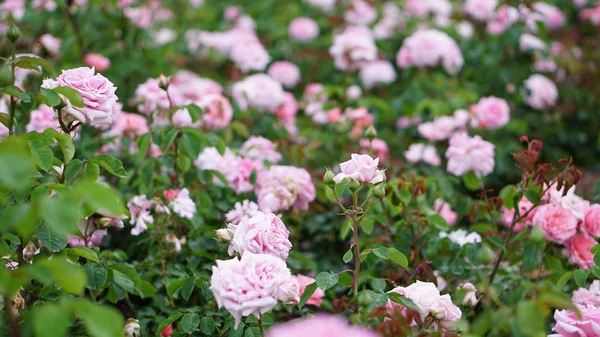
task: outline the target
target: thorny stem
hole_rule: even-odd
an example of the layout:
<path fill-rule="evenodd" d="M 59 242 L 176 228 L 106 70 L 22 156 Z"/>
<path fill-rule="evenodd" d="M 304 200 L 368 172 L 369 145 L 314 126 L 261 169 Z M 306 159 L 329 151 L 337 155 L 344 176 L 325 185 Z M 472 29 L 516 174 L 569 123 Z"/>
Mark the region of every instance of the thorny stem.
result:
<path fill-rule="evenodd" d="M 62 108 L 59 107 L 55 109 L 57 113 L 59 123 L 62 130 L 65 134 L 69 134 L 69 129 L 65 124 L 62 118 Z"/>

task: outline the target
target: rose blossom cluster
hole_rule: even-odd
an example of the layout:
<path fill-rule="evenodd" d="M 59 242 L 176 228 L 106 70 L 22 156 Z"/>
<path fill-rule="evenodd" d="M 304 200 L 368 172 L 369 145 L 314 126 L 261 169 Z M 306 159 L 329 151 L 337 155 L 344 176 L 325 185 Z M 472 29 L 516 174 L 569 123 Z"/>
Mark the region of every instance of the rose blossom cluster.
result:
<path fill-rule="evenodd" d="M 471 137 L 465 132 L 460 132 L 452 136 L 449 141 L 449 146 L 446 152 L 447 162 L 447 171 L 457 176 L 462 176 L 471 171 L 478 177 L 487 176 L 493 172 L 495 163 L 495 145 L 484 140 L 478 135 Z"/>
<path fill-rule="evenodd" d="M 556 323 L 553 328 L 554 334 L 549 335 L 549 337 L 570 337 L 597 336 L 600 332 L 600 280 L 594 280 L 588 289 L 580 288 L 572 293 L 572 302 L 579 311 L 580 315 L 574 311 L 566 309 L 555 311 L 554 316 Z"/>
<path fill-rule="evenodd" d="M 524 82 L 525 92 L 525 102 L 534 109 L 542 110 L 556 105 L 558 98 L 558 91 L 556 85 L 551 80 L 544 76 L 539 74 L 533 74 Z"/>
<path fill-rule="evenodd" d="M 386 60 L 378 60 L 376 61 L 370 62 L 363 65 L 360 69 L 359 75 L 364 87 L 368 89 L 381 84 L 388 84 L 392 83 L 396 80 L 397 76 L 392 64 L 392 63 Z"/>
<path fill-rule="evenodd" d="M 435 318 L 443 328 L 445 323 L 457 321 L 461 319 L 462 313 L 460 309 L 453 303 L 449 294 L 442 295 L 434 283 L 418 281 L 406 287 L 399 286 L 393 289 L 389 292 L 397 293 L 406 297 L 412 300 L 420 310 L 421 320 L 423 320 L 428 316 Z M 389 299 L 386 306 L 387 310 L 391 313 L 400 308 L 404 314 L 407 309 Z M 411 322 L 414 325 L 418 322 Z"/>
<path fill-rule="evenodd" d="M 405 19 L 402 12 L 394 2 L 388 1 L 383 4 L 382 17 L 376 24 L 373 28 L 373 34 L 376 40 L 383 40 L 391 38 L 398 29 L 404 27 L 405 23 Z"/>
<path fill-rule="evenodd" d="M 332 180 L 336 183 L 340 183 L 344 180 L 355 180 L 361 183 L 377 184 L 383 182 L 385 179 L 385 175 L 383 170 L 379 169 L 379 158 L 372 158 L 371 156 L 364 154 L 352 154 L 350 160 L 339 164 L 341 172 L 336 175 Z"/>
<path fill-rule="evenodd" d="M 61 111 L 65 114 L 62 119 L 66 122 L 77 121 L 95 126 L 105 124 L 110 124 L 112 121 L 112 111 L 118 99 L 115 93 L 117 88 L 105 77 L 95 72 L 94 68 L 81 67 L 76 69 L 63 70 L 56 80 L 50 79 L 43 80 L 41 88 L 51 89 L 61 87 L 68 87 L 77 91 L 81 94 L 83 101 L 83 107 L 74 106 L 67 98 L 63 99 L 66 105 Z"/>
<path fill-rule="evenodd" d="M 230 242 L 228 251 L 231 256 L 236 252 L 241 256 L 248 252 L 258 254 L 269 254 L 284 260 L 286 260 L 292 245 L 289 239 L 289 232 L 285 225 L 279 217 L 272 213 L 265 213 L 260 211 L 251 217 L 242 220 L 235 224 L 229 224 L 227 228 L 233 232 L 233 236 Z"/>
<path fill-rule="evenodd" d="M 378 51 L 371 32 L 368 28 L 361 26 L 347 26 L 344 31 L 334 36 L 333 44 L 329 49 L 329 54 L 333 57 L 335 67 L 340 70 L 345 71 L 350 71 L 358 68 L 365 64 L 376 60 Z"/>
<path fill-rule="evenodd" d="M 267 337 L 303 337 L 307 336 L 318 337 L 345 336 L 343 337 L 379 337 L 379 334 L 364 327 L 360 326 L 352 326 L 342 317 L 325 314 L 319 314 L 312 317 L 295 320 L 282 324 L 276 325 L 267 332 Z"/>
<path fill-rule="evenodd" d="M 424 162 L 430 165 L 437 166 L 441 165 L 441 160 L 434 146 L 421 143 L 414 143 L 410 145 L 408 150 L 404 152 L 405 159 L 409 162 L 412 163 Z"/>
<path fill-rule="evenodd" d="M 414 66 L 422 68 L 425 67 L 434 67 L 441 65 L 445 71 L 451 74 L 455 74 L 459 72 L 463 65 L 464 61 L 461 50 L 454 40 L 443 32 L 433 29 L 428 29 L 415 32 L 409 38 L 405 39 L 401 48 L 398 52 L 396 58 L 397 63 L 400 68 L 406 68 Z"/>
<path fill-rule="evenodd" d="M 420 123 L 417 128 L 420 136 L 430 141 L 441 141 L 450 138 L 454 133 L 465 129 L 470 117 L 469 113 L 466 111 L 461 109 L 454 112 L 453 116 L 438 116 L 433 121 Z M 412 122 L 408 123 L 412 125 Z"/>
<path fill-rule="evenodd" d="M 265 112 L 269 112 L 280 107 L 284 102 L 284 91 L 280 82 L 268 75 L 264 74 L 255 74 L 233 84 L 232 95 L 238 107 L 244 111 L 250 108 Z"/>
<path fill-rule="evenodd" d="M 155 217 L 159 214 L 171 214 L 171 210 L 175 214 L 182 218 L 188 219 L 192 219 L 197 210 L 195 203 L 191 198 L 189 190 L 185 188 L 183 189 L 175 189 L 167 190 L 163 193 L 164 201 L 161 197 L 157 196 L 150 200 L 144 195 L 133 196 L 127 204 L 128 209 L 130 213 L 130 224 L 135 226 L 131 229 L 131 234 L 137 236 L 148 229 L 148 224 L 155 224 Z"/>
<path fill-rule="evenodd" d="M 288 28 L 288 33 L 291 38 L 296 41 L 306 42 L 311 41 L 316 38 L 319 34 L 320 30 L 318 25 L 315 21 L 310 18 L 306 17 L 300 17 L 291 21 Z"/>
<path fill-rule="evenodd" d="M 328 100 L 328 96 L 323 85 L 319 83 L 311 83 L 306 86 L 304 90 L 304 94 L 302 100 L 305 107 L 304 109 L 304 113 L 312 118 L 315 123 L 320 124 L 327 124 L 330 120 L 327 112 L 324 107 Z M 341 110 L 340 113 L 341 116 Z"/>

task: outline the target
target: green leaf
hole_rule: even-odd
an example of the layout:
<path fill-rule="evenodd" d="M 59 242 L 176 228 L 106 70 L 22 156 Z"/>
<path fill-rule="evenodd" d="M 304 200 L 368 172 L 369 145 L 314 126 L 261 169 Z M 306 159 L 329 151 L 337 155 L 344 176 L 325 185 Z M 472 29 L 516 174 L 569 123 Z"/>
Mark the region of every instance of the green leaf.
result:
<path fill-rule="evenodd" d="M 99 260 L 97 254 L 92 250 L 88 248 L 82 246 L 78 246 L 76 247 L 70 248 L 68 249 L 68 253 L 76 255 L 87 259 L 95 262 L 99 262 Z"/>
<path fill-rule="evenodd" d="M 108 172 L 115 176 L 122 178 L 129 177 L 123 166 L 121 161 L 107 154 L 103 154 L 95 157 L 89 161 L 93 162 L 97 164 Z"/>
<path fill-rule="evenodd" d="M 23 138 L 13 137 L 4 138 L 0 144 L 0 173 L 0 182 L 10 188 L 19 188 L 29 186 L 32 182 L 32 177 L 37 171 L 34 163 L 29 151 L 29 145 Z"/>
<path fill-rule="evenodd" d="M 408 188 L 410 187 L 406 186 L 401 190 L 399 191 L 398 196 L 400 199 L 403 205 L 409 205 L 412 199 L 412 195 Z"/>
<path fill-rule="evenodd" d="M 231 122 L 230 127 L 239 135 L 244 138 L 248 138 L 250 134 L 250 133 L 247 126 L 239 121 L 235 120 Z"/>
<path fill-rule="evenodd" d="M 446 231 L 450 228 L 449 227 L 445 219 L 438 214 L 432 214 L 427 217 L 428 222 L 434 226 L 436 228 L 441 231 Z"/>
<path fill-rule="evenodd" d="M 325 291 L 333 287 L 337 284 L 339 279 L 338 274 L 330 272 L 322 272 L 317 275 L 316 280 L 318 287 Z"/>
<path fill-rule="evenodd" d="M 79 224 L 81 217 L 79 210 L 79 207 L 74 207 L 75 205 L 79 205 L 79 201 L 70 193 L 62 192 L 51 198 L 42 199 L 41 204 L 41 216 L 52 231 L 62 234 L 66 234 L 74 232 Z"/>
<path fill-rule="evenodd" d="M 103 287 L 107 279 L 108 272 L 103 266 L 97 263 L 88 263 L 83 266 L 83 269 L 86 274 L 87 278 L 87 283 L 86 287 L 91 290 L 98 291 Z"/>
<path fill-rule="evenodd" d="M 53 90 L 57 93 L 64 96 L 70 102 L 72 106 L 81 108 L 85 107 L 82 96 L 80 92 L 70 87 L 64 86 L 55 88 L 51 89 Z"/>
<path fill-rule="evenodd" d="M 348 263 L 349 262 L 353 259 L 353 255 L 352 248 L 351 248 L 344 254 L 342 260 L 343 258 L 344 263 Z"/>
<path fill-rule="evenodd" d="M 191 132 L 186 130 L 186 132 L 182 136 L 180 142 L 185 153 L 192 158 L 197 158 L 199 154 L 202 151 L 204 144 L 202 137 L 195 132 Z"/>
<path fill-rule="evenodd" d="M 529 187 L 528 189 L 524 191 L 524 195 L 526 196 L 528 200 L 534 204 L 539 204 L 541 200 L 541 191 L 539 187 Z"/>
<path fill-rule="evenodd" d="M 78 159 L 74 159 L 68 164 L 66 169 L 65 172 L 65 183 L 66 185 L 70 185 L 72 183 L 82 170 L 84 165 L 82 161 Z"/>
<path fill-rule="evenodd" d="M 5 86 L 2 90 L 5 94 L 9 95 L 18 99 L 27 99 L 31 100 L 30 96 L 19 88 L 13 85 L 7 85 L 9 86 Z"/>
<path fill-rule="evenodd" d="M 56 92 L 56 91 L 49 89 L 41 88 L 40 90 L 40 94 L 42 97 L 45 104 L 51 107 L 54 107 L 60 105 L 62 101 L 60 97 Z"/>
<path fill-rule="evenodd" d="M 99 165 L 94 163 L 86 162 L 84 167 L 83 172 L 81 179 L 83 181 L 88 181 L 95 182 L 99 177 L 100 172 Z"/>
<path fill-rule="evenodd" d="M 147 154 L 151 144 L 152 139 L 151 138 L 152 134 L 149 132 L 144 134 L 139 137 L 138 138 L 136 142 L 138 149 L 138 158 L 142 159 L 146 157 Z"/>
<path fill-rule="evenodd" d="M 389 299 L 396 303 L 400 304 L 405 307 L 408 308 L 416 310 L 420 312 L 421 311 L 419 307 L 410 299 L 404 296 L 394 292 L 388 292 L 387 295 Z"/>
<path fill-rule="evenodd" d="M 389 248 L 389 256 L 388 258 L 393 262 L 406 269 L 408 266 L 408 260 L 406 256 L 401 252 L 397 249 L 392 247 L 393 248 Z"/>
<path fill-rule="evenodd" d="M 45 281 L 45 275 L 51 275 L 55 282 L 57 283 L 68 293 L 76 295 L 81 295 L 84 291 L 86 283 L 86 275 L 82 268 L 75 264 L 68 262 L 65 256 L 53 256 L 53 258 L 49 260 L 45 260 L 43 259 L 34 265 L 34 273 L 43 281 Z"/>
<path fill-rule="evenodd" d="M 339 275 L 339 279 L 338 284 L 348 287 L 349 287 L 352 285 L 353 279 L 349 271 L 345 271 L 347 272 L 342 272 L 337 275 Z"/>
<path fill-rule="evenodd" d="M 70 136 L 63 134 L 52 128 L 47 128 L 43 133 L 52 137 L 57 141 L 62 151 L 63 155 L 63 161 L 66 166 L 73 158 L 75 153 L 75 148 L 72 140 Z"/>
<path fill-rule="evenodd" d="M 168 130 L 164 135 L 163 133 L 162 141 L 160 145 L 161 150 L 166 152 L 167 151 L 168 151 L 175 139 L 179 133 L 179 130 L 175 128 Z"/>
<path fill-rule="evenodd" d="M 161 333 L 167 326 L 173 323 L 183 316 L 183 314 L 179 312 L 178 312 L 171 315 L 166 319 L 161 322 L 158 327 L 156 331 L 156 333 L 157 335 Z"/>
<path fill-rule="evenodd" d="M 55 69 L 51 62 L 47 61 L 47 60 L 40 57 L 20 56 L 14 60 L 15 66 L 25 69 L 29 69 L 37 71 L 40 71 L 40 67 L 41 68 L 52 76 L 55 72 Z"/>
<path fill-rule="evenodd" d="M 389 251 L 387 247 L 385 247 L 381 246 L 374 249 L 372 251 L 376 256 L 382 259 L 388 259 L 389 255 Z"/>
<path fill-rule="evenodd" d="M 39 239 L 46 248 L 51 251 L 59 251 L 63 249 L 67 246 L 67 240 L 65 234 L 59 234 L 49 230 L 48 228 L 42 225 L 38 225 L 36 232 Z"/>
<path fill-rule="evenodd" d="M 72 319 L 69 311 L 62 307 L 61 305 L 53 303 L 47 303 L 43 304 L 35 305 L 32 310 L 31 314 L 33 318 L 33 328 L 35 337 L 47 337 L 66 336 L 68 327 L 72 324 Z"/>
<path fill-rule="evenodd" d="M 52 151 L 46 142 L 40 139 L 34 139 L 29 142 L 29 147 L 36 165 L 42 169 L 42 170 L 47 172 L 51 168 L 54 159 L 54 155 Z"/>
<path fill-rule="evenodd" d="M 90 210 L 95 212 L 99 210 L 107 211 L 116 215 L 121 215 L 125 213 L 124 208 L 120 202 L 120 198 L 117 192 L 108 186 L 100 183 L 87 181 L 83 181 L 77 183 L 73 188 L 90 208 Z"/>
<path fill-rule="evenodd" d="M 525 271 L 529 271 L 539 264 L 539 260 L 538 262 L 540 248 L 539 245 L 532 241 L 528 241 L 525 245 L 522 255 L 523 263 L 523 268 Z"/>
<path fill-rule="evenodd" d="M 135 287 L 134 283 L 128 276 L 121 272 L 117 270 L 112 270 L 113 276 L 113 280 L 121 287 L 126 291 L 130 293 L 132 293 L 135 291 Z"/>
<path fill-rule="evenodd" d="M 575 271 L 574 277 L 576 285 L 581 288 L 585 287 L 587 280 L 587 279 L 589 275 L 589 271 L 584 269 L 579 269 Z"/>
<path fill-rule="evenodd" d="M 183 316 L 179 324 L 179 327 L 185 332 L 189 334 L 191 334 L 197 330 L 200 323 L 200 319 L 198 314 L 192 313 L 190 313 Z"/>
<path fill-rule="evenodd" d="M 304 291 L 302 294 L 298 303 L 298 308 L 301 309 L 314 293 L 318 287 L 317 283 L 313 282 L 305 287 Z"/>
<path fill-rule="evenodd" d="M 543 313 L 543 309 L 535 302 L 531 301 L 523 301 L 517 304 L 516 313 L 516 329 L 525 336 L 533 337 L 545 335 L 545 329 L 544 325 L 545 317 Z"/>
<path fill-rule="evenodd" d="M 184 283 L 181 288 L 180 293 L 183 298 L 187 301 L 191 295 L 194 289 L 196 279 L 193 277 L 189 277 Z"/>
<path fill-rule="evenodd" d="M 152 297 L 154 296 L 156 292 L 156 288 L 149 282 L 145 280 L 141 280 L 139 288 L 141 290 L 143 298 L 144 297 Z"/>
<path fill-rule="evenodd" d="M 80 300 L 74 303 L 74 307 L 75 315 L 81 319 L 88 333 L 93 337 L 115 337 L 124 336 L 122 331 L 125 324 L 123 317 L 119 311 L 112 307 L 98 305 L 90 303 L 86 301 Z"/>
<path fill-rule="evenodd" d="M 367 217 L 360 222 L 360 227 L 366 234 L 370 234 L 372 233 L 374 229 L 375 221 L 372 217 Z"/>
<path fill-rule="evenodd" d="M 216 324 L 213 318 L 209 317 L 204 317 L 200 319 L 200 330 L 203 334 L 207 335 L 211 335 L 215 329 L 216 328 Z"/>
<path fill-rule="evenodd" d="M 194 122 L 198 121 L 202 114 L 202 110 L 195 104 L 190 104 L 186 106 L 186 107 L 191 117 L 193 123 L 196 123 Z"/>
<path fill-rule="evenodd" d="M 24 237 L 29 237 L 34 230 L 38 222 L 37 210 L 28 203 L 21 203 L 17 204 L 9 204 L 4 206 L 4 208 L 0 212 L 0 232 L 9 232 L 15 229 Z"/>
<path fill-rule="evenodd" d="M 473 171 L 469 171 L 466 175 L 463 176 L 463 182 L 468 189 L 473 191 L 477 190 L 482 186 L 482 182 L 481 178 L 478 178 Z"/>
<path fill-rule="evenodd" d="M 499 191 L 499 196 L 503 201 L 504 206 L 509 210 L 514 208 L 514 204 L 513 199 L 516 193 L 515 188 L 513 185 L 508 185 L 501 189 L 500 193 Z"/>
<path fill-rule="evenodd" d="M 183 285 L 188 279 L 188 277 L 186 276 L 184 276 L 170 283 L 167 287 L 167 292 L 168 296 L 172 297 Z"/>

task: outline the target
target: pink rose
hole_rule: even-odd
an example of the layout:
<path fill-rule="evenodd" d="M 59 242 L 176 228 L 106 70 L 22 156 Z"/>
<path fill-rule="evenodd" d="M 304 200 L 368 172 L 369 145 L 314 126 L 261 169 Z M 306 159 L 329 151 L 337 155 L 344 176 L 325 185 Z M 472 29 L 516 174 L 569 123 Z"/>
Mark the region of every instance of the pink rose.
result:
<path fill-rule="evenodd" d="M 233 115 L 233 110 L 227 98 L 219 94 L 211 94 L 203 97 L 195 103 L 202 109 L 202 114 L 201 119 L 203 124 L 214 130 L 222 129 L 228 126 L 232 119 Z"/>
<path fill-rule="evenodd" d="M 589 305 L 600 306 L 600 280 L 594 280 L 588 289 L 580 288 L 574 291 L 572 297 L 572 302 L 577 305 L 582 305 L 584 306 Z"/>
<path fill-rule="evenodd" d="M 234 84 L 232 90 L 232 95 L 236 103 L 241 110 L 245 111 L 251 108 L 263 111 L 268 111 L 271 109 L 276 109 L 280 107 L 284 100 L 284 91 L 281 84 L 271 77 L 265 74 L 254 74 Z"/>
<path fill-rule="evenodd" d="M 60 53 L 60 49 L 62 42 L 62 40 L 53 36 L 49 34 L 45 34 L 40 37 L 40 43 L 52 56 L 56 56 Z M 100 71 L 102 70 L 97 70 Z"/>
<path fill-rule="evenodd" d="M 271 64 L 268 70 L 268 75 L 278 81 L 286 88 L 291 88 L 295 87 L 300 80 L 300 71 L 298 67 L 294 64 L 290 62 L 284 61 L 279 61 Z"/>
<path fill-rule="evenodd" d="M 465 63 L 460 49 L 457 43 L 445 33 L 434 29 L 416 31 L 411 36 L 404 40 L 403 44 L 396 57 L 397 64 L 401 68 L 405 68 L 413 66 L 422 67 L 435 67 L 440 65 L 450 74 L 457 74 Z"/>
<path fill-rule="evenodd" d="M 271 163 L 276 163 L 282 160 L 282 156 L 275 148 L 276 146 L 269 140 L 263 137 L 259 136 L 252 136 L 242 144 L 242 146 L 239 151 L 239 154 L 244 158 L 250 159 L 255 161 L 262 162 L 267 161 Z"/>
<path fill-rule="evenodd" d="M 352 100 L 357 100 L 362 96 L 362 92 L 361 88 L 357 85 L 352 85 L 347 88 L 346 87 L 345 95 L 347 99 Z"/>
<path fill-rule="evenodd" d="M 299 290 L 298 297 L 301 297 L 305 290 L 307 286 L 315 282 L 315 279 L 307 276 L 301 275 L 295 275 L 294 277 L 299 284 Z M 309 305 L 313 305 L 317 307 L 320 307 L 323 301 L 322 297 L 323 298 L 325 294 L 323 290 L 319 288 L 317 288 L 307 301 L 306 304 Z M 295 304 L 298 302 L 294 303 Z"/>
<path fill-rule="evenodd" d="M 97 71 L 101 72 L 109 68 L 111 64 L 110 59 L 107 58 L 99 54 L 87 54 L 84 58 L 84 63 L 90 67 L 94 67 Z"/>
<path fill-rule="evenodd" d="M 438 289 L 434 283 L 418 281 L 406 287 L 397 287 L 391 290 L 390 292 L 398 293 L 412 300 L 420 310 L 423 318 L 430 315 L 440 320 L 448 322 L 460 320 L 462 313 L 458 307 L 453 304 L 449 295 L 441 295 Z M 389 300 L 386 306 L 388 311 L 392 311 L 396 307 L 400 307 L 400 305 Z"/>
<path fill-rule="evenodd" d="M 438 214 L 443 218 L 445 219 L 449 226 L 453 226 L 456 222 L 457 218 L 457 213 L 452 210 L 449 204 L 440 199 L 436 199 L 434 205 L 434 211 Z"/>
<path fill-rule="evenodd" d="M 258 318 L 275 307 L 279 297 L 280 288 L 290 280 L 292 276 L 284 261 L 271 255 L 265 254 L 254 254 L 247 251 L 240 260 L 237 257 L 229 260 L 217 260 L 212 269 L 211 285 L 210 287 L 219 308 L 224 308 L 235 318 L 235 328 L 237 329 L 243 317 L 252 315 Z"/>
<path fill-rule="evenodd" d="M 364 64 L 376 60 L 378 51 L 372 35 L 369 29 L 365 27 L 351 26 L 346 28 L 343 32 L 334 36 L 333 44 L 329 49 L 329 54 L 333 57 L 335 67 L 340 70 L 345 71 L 349 71 L 358 68 Z"/>
<path fill-rule="evenodd" d="M 72 118 L 91 125 L 110 124 L 112 121 L 112 111 L 119 98 L 114 94 L 117 88 L 106 78 L 100 74 L 95 74 L 93 68 L 80 67 L 75 69 L 63 70 L 61 74 L 56 80 L 47 79 L 43 81 L 42 87 L 48 89 L 65 86 L 76 90 L 82 95 L 84 107 L 74 107 L 69 100 L 65 100 L 66 106 L 62 111 L 66 113 Z M 68 117 L 63 115 L 63 118 Z"/>
<path fill-rule="evenodd" d="M 275 109 L 275 113 L 280 120 L 284 123 L 289 123 L 294 124 L 299 107 L 298 103 L 295 98 L 293 94 L 289 92 L 284 92 L 283 103 L 279 108 Z"/>
<path fill-rule="evenodd" d="M 600 307 L 589 305 L 587 306 L 577 305 L 577 307 L 581 313 L 582 317 L 580 319 L 575 312 L 568 310 L 557 310 L 554 314 L 554 319 L 556 320 L 556 324 L 552 330 L 558 334 L 551 336 L 572 337 L 585 337 L 600 336 Z"/>
<path fill-rule="evenodd" d="M 335 336 L 354 337 L 377 337 L 381 336 L 377 332 L 371 331 L 364 327 L 360 326 L 352 326 L 345 319 L 340 316 L 336 316 L 325 314 L 318 314 L 309 318 L 296 319 L 286 323 L 276 325 L 267 332 L 267 337 L 304 337 L 308 336 L 315 337 L 331 337 Z"/>
<path fill-rule="evenodd" d="M 472 124 L 477 127 L 489 129 L 497 129 L 507 124 L 510 120 L 510 108 L 506 101 L 502 99 L 492 96 L 490 97 L 481 98 L 474 108 L 475 113 L 475 117 L 472 121 Z"/>
<path fill-rule="evenodd" d="M 532 224 L 534 216 L 538 208 L 533 208 L 533 210 L 529 212 L 525 218 L 520 221 L 516 223 L 513 229 L 514 232 L 519 232 L 525 229 L 527 226 Z M 503 207 L 502 212 L 501 218 L 504 225 L 509 228 L 511 226 L 515 212 L 514 208 L 509 210 Z M 520 201 L 518 205 L 519 209 L 519 214 L 523 215 L 529 211 L 534 205 L 524 196 Z"/>
<path fill-rule="evenodd" d="M 234 232 L 234 236 L 229 247 L 229 254 L 232 255 L 236 252 L 243 256 L 247 252 L 259 254 L 269 254 L 285 260 L 287 257 L 292 246 L 289 240 L 289 231 L 279 217 L 272 213 L 266 213 L 260 212 L 250 218 L 240 221 L 236 227 Z"/>
<path fill-rule="evenodd" d="M 589 234 L 595 236 L 600 236 L 600 204 L 594 204 L 590 206 L 585 216 L 583 224 L 583 229 Z"/>
<path fill-rule="evenodd" d="M 242 203 L 238 202 L 235 203 L 234 208 L 229 211 L 225 215 L 226 220 L 232 225 L 236 226 L 242 221 L 244 221 L 260 213 L 259 207 L 254 201 L 244 200 Z"/>
<path fill-rule="evenodd" d="M 364 154 L 352 154 L 350 160 L 340 164 L 341 173 L 337 174 L 334 178 L 334 182 L 339 183 L 345 179 L 354 179 L 362 183 L 367 183 L 376 184 L 386 180 L 382 170 L 378 169 L 379 158 L 372 158 L 371 156 Z"/>
<path fill-rule="evenodd" d="M 263 45 L 256 41 L 257 42 L 245 43 L 237 43 L 232 46 L 229 55 L 230 58 L 242 72 L 247 73 L 251 71 L 263 71 L 271 60 L 271 58 Z"/>
<path fill-rule="evenodd" d="M 376 20 L 377 16 L 377 10 L 369 3 L 365 1 L 359 0 L 354 0 L 351 4 L 350 8 L 344 13 L 344 17 L 346 22 L 353 25 L 368 25 L 372 23 Z"/>
<path fill-rule="evenodd" d="M 305 169 L 292 166 L 285 166 L 273 165 L 266 171 L 262 171 L 258 174 L 255 192 L 257 196 L 260 209 L 265 212 L 274 212 L 287 209 L 294 207 L 304 210 L 308 210 L 308 204 L 316 198 L 315 189 L 310 175 Z"/>
<path fill-rule="evenodd" d="M 528 92 L 525 95 L 525 100 L 528 105 L 535 109 L 541 110 L 556 105 L 558 98 L 558 91 L 556 85 L 548 78 L 542 75 L 534 74 L 529 77 L 524 83 L 524 85 Z"/>
<path fill-rule="evenodd" d="M 397 76 L 392 63 L 386 60 L 378 60 L 371 62 L 367 63 L 362 66 L 359 74 L 364 87 L 368 89 L 381 84 L 388 84 L 392 83 L 396 80 Z"/>
<path fill-rule="evenodd" d="M 360 146 L 364 149 L 370 150 L 374 152 L 376 156 L 384 160 L 389 157 L 389 150 L 387 145 L 385 141 L 381 139 L 375 138 L 371 141 L 365 138 L 360 140 Z"/>
<path fill-rule="evenodd" d="M 464 6 L 464 11 L 470 16 L 477 20 L 481 21 L 485 21 L 492 17 L 496 8 L 498 4 L 498 0 L 467 0 Z"/>
<path fill-rule="evenodd" d="M 316 38 L 319 34 L 319 27 L 317 23 L 313 20 L 307 17 L 301 17 L 295 19 L 290 22 L 288 29 L 288 33 L 293 40 L 300 41 L 310 41 Z"/>
<path fill-rule="evenodd" d="M 493 172 L 495 161 L 494 162 L 495 150 L 494 145 L 485 141 L 479 136 L 470 137 L 464 132 L 459 132 L 450 138 L 449 147 L 446 152 L 446 157 L 448 158 L 447 171 L 457 176 L 461 176 L 466 174 L 470 171 L 474 172 L 476 176 L 480 177 L 488 175 Z"/>
<path fill-rule="evenodd" d="M 576 264 L 583 269 L 591 269 L 594 265 L 594 256 L 591 252 L 591 248 L 597 244 L 596 240 L 592 237 L 586 234 L 576 234 L 567 241 L 565 243 L 565 252 L 569 257 L 569 262 Z"/>
<path fill-rule="evenodd" d="M 562 244 L 575 235 L 577 231 L 577 224 L 578 222 L 575 216 L 568 210 L 559 205 L 549 204 L 539 206 L 533 219 L 533 225 L 540 227 L 545 233 L 548 240 Z"/>
<path fill-rule="evenodd" d="M 55 129 L 59 131 L 61 130 L 58 120 L 55 116 L 55 112 L 52 108 L 42 104 L 37 110 L 31 111 L 30 116 L 30 120 L 26 127 L 26 132 L 36 131 L 42 133 L 45 129 L 50 128 Z"/>

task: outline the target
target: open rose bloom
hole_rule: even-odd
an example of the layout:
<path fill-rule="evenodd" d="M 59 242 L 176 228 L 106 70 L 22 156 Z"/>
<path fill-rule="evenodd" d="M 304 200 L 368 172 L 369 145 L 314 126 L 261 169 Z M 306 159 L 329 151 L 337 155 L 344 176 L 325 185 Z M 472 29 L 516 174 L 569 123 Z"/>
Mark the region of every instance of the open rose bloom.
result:
<path fill-rule="evenodd" d="M 382 170 L 378 169 L 379 158 L 372 158 L 371 156 L 364 154 L 352 154 L 350 160 L 342 163 L 340 165 L 341 172 L 334 177 L 334 180 L 337 184 L 346 179 L 353 179 L 363 183 L 377 184 L 385 180 L 385 176 Z"/>

